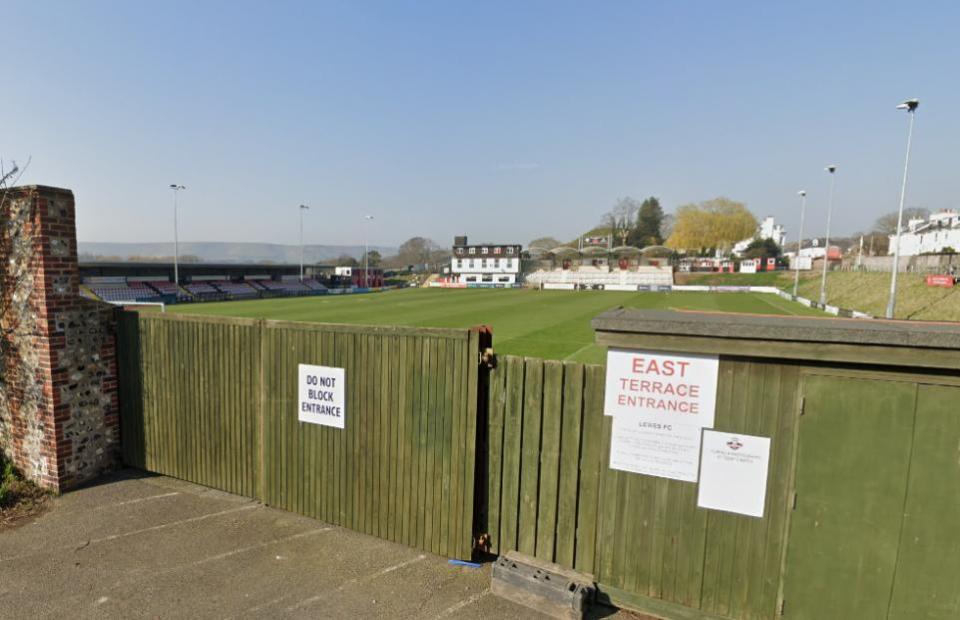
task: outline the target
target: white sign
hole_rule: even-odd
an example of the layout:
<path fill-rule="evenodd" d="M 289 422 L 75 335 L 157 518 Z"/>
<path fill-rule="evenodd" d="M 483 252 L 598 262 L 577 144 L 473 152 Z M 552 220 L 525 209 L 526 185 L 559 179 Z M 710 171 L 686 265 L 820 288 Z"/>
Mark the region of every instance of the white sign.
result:
<path fill-rule="evenodd" d="M 770 438 L 705 430 L 703 435 L 702 462 L 698 495 L 698 506 L 706 508 L 758 517 L 763 517 L 767 481 L 770 446 Z"/>
<path fill-rule="evenodd" d="M 331 426 L 342 429 L 345 427 L 345 373 L 343 368 L 337 368 L 313 365 L 299 364 L 298 391 L 298 421 Z"/>
<path fill-rule="evenodd" d="M 694 426 L 665 424 L 630 416 L 614 416 L 612 425 L 609 468 L 613 469 L 691 482 L 697 482 L 701 429 Z"/>
<path fill-rule="evenodd" d="M 605 415 L 636 417 L 671 425 L 685 425 L 701 428 L 711 428 L 714 423 L 719 361 L 717 356 L 628 350 L 611 348 L 608 352 L 604 411 Z"/>

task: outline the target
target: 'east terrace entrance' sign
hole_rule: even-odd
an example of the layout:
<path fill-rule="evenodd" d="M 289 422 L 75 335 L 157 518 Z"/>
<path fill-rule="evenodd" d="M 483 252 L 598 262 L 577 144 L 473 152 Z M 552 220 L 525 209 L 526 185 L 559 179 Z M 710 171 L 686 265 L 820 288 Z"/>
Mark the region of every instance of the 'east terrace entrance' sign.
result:
<path fill-rule="evenodd" d="M 683 425 L 711 429 L 714 424 L 716 393 L 719 363 L 717 356 L 642 351 L 637 350 L 609 349 L 607 359 L 604 414 L 616 417 L 636 417 L 663 424 Z"/>

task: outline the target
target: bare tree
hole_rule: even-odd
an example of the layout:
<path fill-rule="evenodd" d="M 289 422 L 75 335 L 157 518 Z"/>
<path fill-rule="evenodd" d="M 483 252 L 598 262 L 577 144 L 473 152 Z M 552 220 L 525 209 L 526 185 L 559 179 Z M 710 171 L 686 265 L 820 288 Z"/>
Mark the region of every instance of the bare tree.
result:
<path fill-rule="evenodd" d="M 635 225 L 636 216 L 642 204 L 637 200 L 629 196 L 627 197 L 618 199 L 613 208 L 603 216 L 602 225 L 609 229 L 610 233 L 615 239 L 619 239 L 621 245 L 625 245 L 631 230 Z"/>
<path fill-rule="evenodd" d="M 886 214 L 878 218 L 874 225 L 874 231 L 880 233 L 888 235 L 896 233 L 898 219 L 899 215 L 897 211 Z M 906 226 L 911 219 L 927 219 L 930 215 L 929 209 L 918 207 L 910 207 L 903 210 L 903 225 Z"/>
<path fill-rule="evenodd" d="M 15 186 L 32 161 L 32 157 L 28 157 L 27 163 L 22 168 L 17 165 L 16 161 L 11 160 L 11 166 L 8 171 L 2 159 L 0 159 L 0 206 L 6 201 L 8 189 Z"/>

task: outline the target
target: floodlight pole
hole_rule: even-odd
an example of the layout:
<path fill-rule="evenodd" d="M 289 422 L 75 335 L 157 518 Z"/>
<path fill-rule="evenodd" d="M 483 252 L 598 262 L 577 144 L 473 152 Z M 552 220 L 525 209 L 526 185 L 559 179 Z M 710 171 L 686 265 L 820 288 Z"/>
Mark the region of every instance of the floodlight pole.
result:
<path fill-rule="evenodd" d="M 826 286 L 827 270 L 830 246 L 829 244 L 834 195 L 835 176 L 836 166 L 831 164 L 824 169 L 830 174 L 830 186 L 828 204 L 828 211 L 824 259 L 823 264 L 820 297 L 820 306 L 826 306 Z"/>
<path fill-rule="evenodd" d="M 303 233 L 304 211 L 310 210 L 308 206 L 302 204 L 299 205 L 300 225 L 300 273 L 299 278 L 302 283 L 304 276 L 304 244 Z"/>
<path fill-rule="evenodd" d="M 369 255 L 368 244 L 369 230 L 366 225 L 364 228 L 364 287 L 369 289 L 369 260 L 368 253 Z M 367 215 L 363 218 L 368 222 L 372 222 L 374 218 L 372 215 Z"/>
<path fill-rule="evenodd" d="M 173 190 L 174 201 L 173 199 L 174 231 L 174 281 L 175 287 L 179 287 L 178 260 L 179 251 L 178 250 L 178 196 L 179 192 L 186 189 L 185 186 L 177 184 L 170 184 L 169 188 Z"/>
<path fill-rule="evenodd" d="M 800 261 L 799 260 L 802 247 L 803 232 L 805 216 L 806 202 L 806 196 L 807 194 L 805 190 L 798 191 L 798 193 L 801 198 L 801 215 L 798 239 L 798 243 L 795 266 L 795 279 L 793 289 L 793 295 L 795 298 L 798 294 L 798 290 Z"/>
<path fill-rule="evenodd" d="M 907 181 L 915 113 L 920 101 L 916 99 L 911 99 L 899 105 L 897 109 L 906 109 L 909 116 L 909 126 L 903 177 L 902 181 L 897 224 L 890 292 L 886 313 L 886 319 L 893 319 L 895 310 L 897 283 L 899 267 L 901 231 Z"/>

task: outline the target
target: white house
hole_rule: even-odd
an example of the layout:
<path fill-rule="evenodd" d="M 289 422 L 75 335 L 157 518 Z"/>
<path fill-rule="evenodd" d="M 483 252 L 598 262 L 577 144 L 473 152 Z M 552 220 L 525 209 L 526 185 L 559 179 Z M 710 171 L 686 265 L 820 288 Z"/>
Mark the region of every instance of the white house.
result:
<path fill-rule="evenodd" d="M 749 245 L 756 240 L 772 239 L 778 245 L 782 247 L 786 241 L 786 236 L 785 229 L 782 225 L 776 224 L 773 216 L 767 216 L 761 223 L 753 237 L 741 241 L 735 244 L 733 248 L 733 253 L 738 256 L 742 255 Z"/>
<path fill-rule="evenodd" d="M 911 219 L 906 228 L 900 235 L 900 256 L 912 256 L 929 253 L 940 253 L 946 248 L 960 249 L 960 213 L 953 209 L 937 211 L 930 216 L 928 220 L 918 219 Z M 896 235 L 889 235 L 889 252 L 892 256 L 895 252 Z"/>
<path fill-rule="evenodd" d="M 466 236 L 459 236 L 454 239 L 450 271 L 456 282 L 464 284 L 511 285 L 518 282 L 520 270 L 521 248 L 520 244 L 491 244 L 469 245 Z"/>

